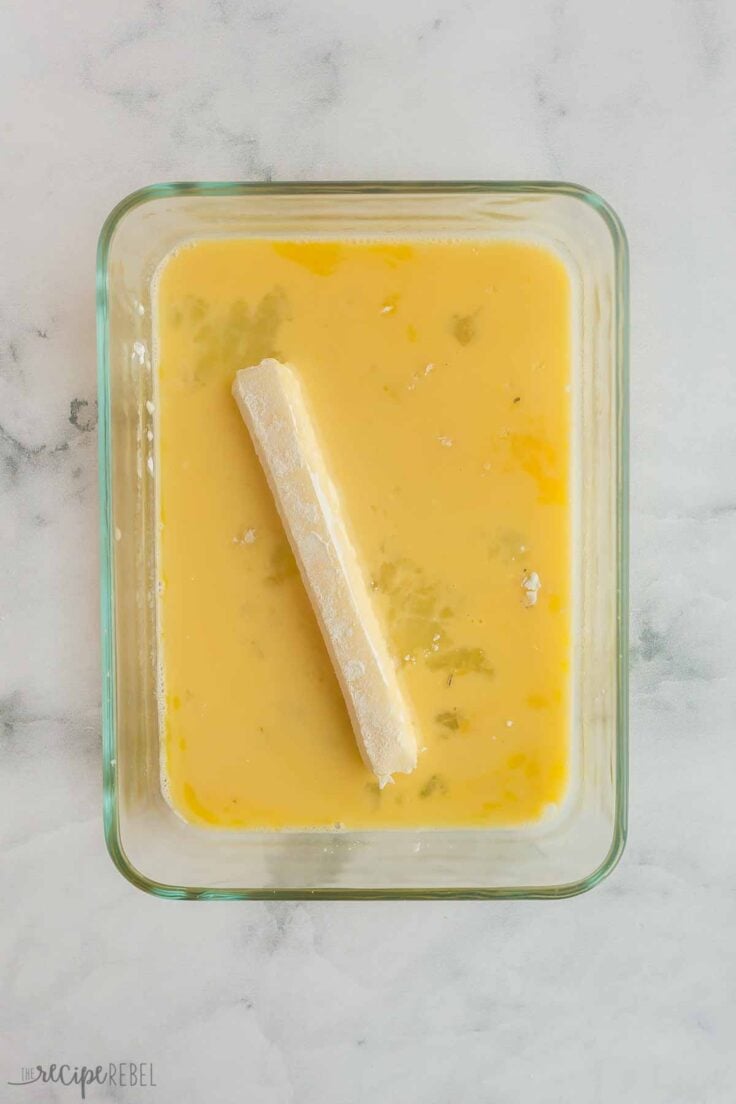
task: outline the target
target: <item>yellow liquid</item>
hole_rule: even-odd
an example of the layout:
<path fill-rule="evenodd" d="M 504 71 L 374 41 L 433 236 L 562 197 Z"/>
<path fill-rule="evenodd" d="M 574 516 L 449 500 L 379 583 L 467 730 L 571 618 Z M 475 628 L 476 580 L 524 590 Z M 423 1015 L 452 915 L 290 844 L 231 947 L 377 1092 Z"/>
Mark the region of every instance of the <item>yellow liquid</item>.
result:
<path fill-rule="evenodd" d="M 570 286 L 565 266 L 548 250 L 523 242 L 279 242 L 233 239 L 195 242 L 168 258 L 158 280 L 158 431 L 160 625 L 164 682 L 164 766 L 170 802 L 187 821 L 224 827 L 507 826 L 532 822 L 563 797 L 568 778 L 571 626 L 570 506 Z M 361 760 L 331 664 L 254 449 L 230 393 L 234 373 L 270 355 L 296 366 L 406 693 L 418 721 L 424 747 L 416 771 L 381 790 Z M 529 606 L 524 583 L 534 571 L 542 581 L 537 603 Z"/>

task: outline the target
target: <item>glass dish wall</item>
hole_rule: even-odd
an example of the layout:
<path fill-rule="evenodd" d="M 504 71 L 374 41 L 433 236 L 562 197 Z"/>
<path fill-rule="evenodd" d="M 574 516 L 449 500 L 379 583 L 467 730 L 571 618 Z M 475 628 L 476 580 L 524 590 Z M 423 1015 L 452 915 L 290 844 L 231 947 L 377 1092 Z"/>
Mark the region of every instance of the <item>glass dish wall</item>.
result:
<path fill-rule="evenodd" d="M 107 844 L 114 861 L 133 884 L 172 897 L 560 897 L 588 889 L 613 868 L 625 844 L 627 772 L 627 430 L 627 255 L 625 237 L 617 217 L 601 198 L 575 185 L 536 183 L 400 184 L 170 184 L 143 189 L 124 200 L 109 216 L 100 236 L 97 279 L 98 304 L 103 672 L 104 814 Z M 555 819 L 525 829 L 278 832 L 221 831 L 190 826 L 174 814 L 160 793 L 157 695 L 155 476 L 145 463 L 146 403 L 153 399 L 153 275 L 163 258 L 184 241 L 216 236 L 405 238 L 436 237 L 527 238 L 556 250 L 568 266 L 573 288 L 574 552 L 573 779 L 567 801 Z"/>

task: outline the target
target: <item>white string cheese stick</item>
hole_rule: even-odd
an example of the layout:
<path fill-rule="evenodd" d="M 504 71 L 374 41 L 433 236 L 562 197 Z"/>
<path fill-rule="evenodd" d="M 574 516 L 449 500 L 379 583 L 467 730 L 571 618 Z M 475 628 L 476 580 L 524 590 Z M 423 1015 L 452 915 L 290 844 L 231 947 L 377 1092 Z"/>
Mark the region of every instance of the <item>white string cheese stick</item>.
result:
<path fill-rule="evenodd" d="M 290 366 L 268 358 L 256 366 L 238 370 L 232 392 L 252 438 L 273 495 L 324 638 L 346 702 L 360 753 L 383 787 L 395 772 L 413 772 L 417 759 L 417 742 L 414 723 L 401 691 L 394 666 L 350 538 L 340 512 L 338 494 L 328 474 L 296 373 Z"/>

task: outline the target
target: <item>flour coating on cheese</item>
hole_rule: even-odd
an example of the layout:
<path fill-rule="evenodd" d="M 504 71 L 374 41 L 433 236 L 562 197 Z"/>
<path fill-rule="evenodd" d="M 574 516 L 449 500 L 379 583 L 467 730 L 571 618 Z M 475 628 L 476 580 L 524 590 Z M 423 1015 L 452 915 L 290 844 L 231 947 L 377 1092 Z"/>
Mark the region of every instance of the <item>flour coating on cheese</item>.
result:
<path fill-rule="evenodd" d="M 337 491 L 328 473 L 296 372 L 291 366 L 269 358 L 258 365 L 238 371 L 232 392 L 251 436 L 277 506 L 341 686 L 362 757 L 383 787 L 395 772 L 410 773 L 417 763 L 417 740 L 414 722 L 398 682 L 398 677 L 342 516 Z"/>

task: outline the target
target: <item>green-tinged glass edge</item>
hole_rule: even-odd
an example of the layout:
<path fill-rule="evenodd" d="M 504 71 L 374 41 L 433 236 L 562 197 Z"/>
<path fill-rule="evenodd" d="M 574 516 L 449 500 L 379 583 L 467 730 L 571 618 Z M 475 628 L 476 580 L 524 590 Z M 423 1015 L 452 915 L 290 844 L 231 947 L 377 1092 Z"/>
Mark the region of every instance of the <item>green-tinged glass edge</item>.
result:
<path fill-rule="evenodd" d="M 130 193 L 112 209 L 101 229 L 97 247 L 96 294 L 98 374 L 98 453 L 99 465 L 103 791 L 103 815 L 106 846 L 114 865 L 131 884 L 160 898 L 194 900 L 335 900 L 564 899 L 590 891 L 612 872 L 625 849 L 628 823 L 629 443 L 629 258 L 626 234 L 618 215 L 602 197 L 581 185 L 565 182 L 533 181 L 430 181 L 398 181 L 388 182 L 178 182 L 150 185 Z M 370 889 L 353 888 L 331 889 L 220 889 L 166 885 L 149 879 L 130 863 L 120 842 L 117 794 L 116 672 L 113 553 L 111 435 L 107 267 L 110 245 L 118 224 L 131 209 L 158 198 L 185 196 L 229 196 L 249 194 L 385 194 L 410 192 L 439 193 L 551 193 L 567 195 L 594 208 L 606 224 L 613 242 L 615 262 L 616 418 L 618 443 L 617 484 L 617 712 L 614 834 L 607 857 L 590 875 L 576 882 L 549 887 Z"/>

